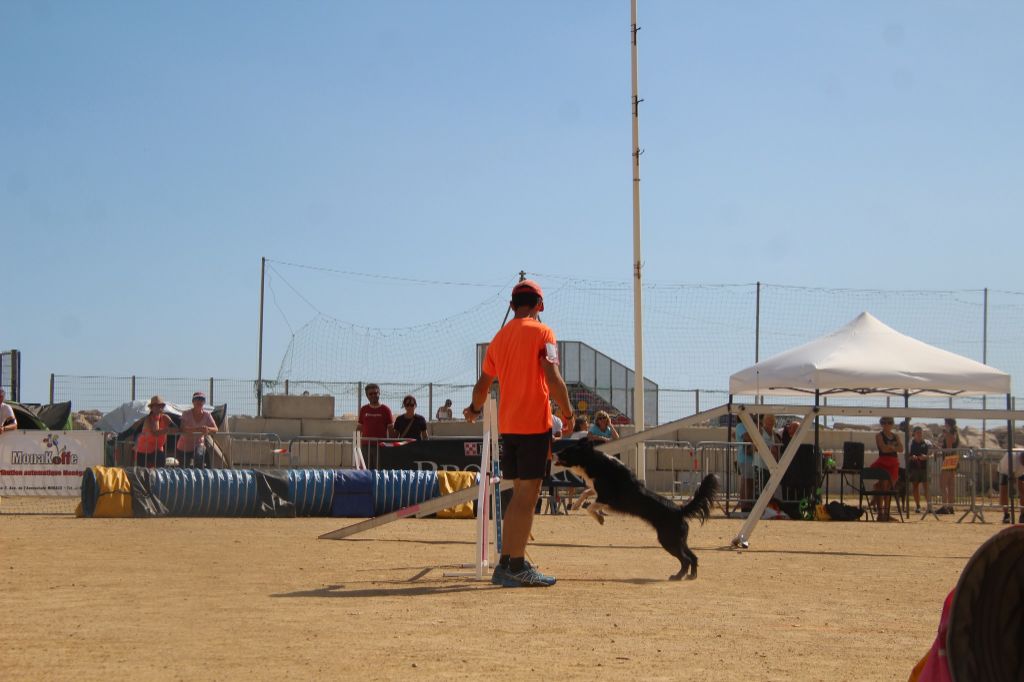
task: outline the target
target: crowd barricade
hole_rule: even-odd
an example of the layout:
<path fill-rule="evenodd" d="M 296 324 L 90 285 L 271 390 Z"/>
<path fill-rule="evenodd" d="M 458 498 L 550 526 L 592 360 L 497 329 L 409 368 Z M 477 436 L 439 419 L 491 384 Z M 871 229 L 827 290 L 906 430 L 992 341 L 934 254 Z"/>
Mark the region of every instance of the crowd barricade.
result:
<path fill-rule="evenodd" d="M 381 468 L 381 453 L 384 448 L 398 447 L 413 440 L 406 438 L 384 438 L 360 436 L 359 444 L 361 452 L 367 468 L 372 469 L 377 469 Z M 441 438 L 436 438 L 433 440 L 441 440 Z"/>
<path fill-rule="evenodd" d="M 354 457 L 354 437 L 335 437 L 303 436 L 293 438 L 289 441 L 286 454 L 283 459 L 281 466 L 291 468 L 309 468 L 346 469 L 355 468 Z"/>
<path fill-rule="evenodd" d="M 719 491 L 718 502 L 727 516 L 730 511 L 730 506 L 737 507 L 743 502 L 739 499 L 739 473 L 737 469 L 737 457 L 741 448 L 745 448 L 747 444 L 740 442 L 710 441 L 704 441 L 696 443 L 696 456 L 700 471 L 704 476 L 711 472 L 719 478 Z M 754 500 L 760 493 L 760 481 L 755 481 Z"/>
<path fill-rule="evenodd" d="M 999 479 L 998 466 L 1006 454 L 1006 449 L 977 449 L 964 449 L 960 466 L 957 471 L 956 486 L 956 497 L 958 504 L 981 509 L 1000 509 L 999 494 Z"/>
<path fill-rule="evenodd" d="M 666 440 L 652 440 L 645 443 L 647 467 L 646 484 L 650 489 L 676 497 L 680 496 L 689 497 L 695 492 L 702 477 L 700 463 L 697 457 L 694 445 L 688 441 Z"/>
<path fill-rule="evenodd" d="M 928 461 L 928 497 L 932 509 L 939 509 L 945 506 L 961 507 L 972 503 L 974 492 L 969 480 L 974 478 L 977 467 L 973 449 L 965 447 L 951 449 L 933 448 Z M 912 485 L 908 481 L 903 492 L 908 502 L 913 499 Z M 944 488 L 949 488 L 951 494 L 944 494 Z"/>
<path fill-rule="evenodd" d="M 219 432 L 212 436 L 213 448 L 208 448 L 207 464 L 212 468 L 224 467 L 238 469 L 276 468 L 282 466 L 281 460 L 284 449 L 281 439 L 276 433 Z"/>

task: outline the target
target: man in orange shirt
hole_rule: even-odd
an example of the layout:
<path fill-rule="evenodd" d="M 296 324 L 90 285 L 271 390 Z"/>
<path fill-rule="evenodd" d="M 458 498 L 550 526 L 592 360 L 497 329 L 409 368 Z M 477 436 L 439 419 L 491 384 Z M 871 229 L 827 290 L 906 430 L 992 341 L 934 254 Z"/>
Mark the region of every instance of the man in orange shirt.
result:
<path fill-rule="evenodd" d="M 525 560 L 526 547 L 532 526 L 535 508 L 551 454 L 551 420 L 550 400 L 552 396 L 561 409 L 565 431 L 572 431 L 574 416 L 566 386 L 559 370 L 557 342 L 553 331 L 537 319 L 544 307 L 542 290 L 536 282 L 524 279 L 513 288 L 510 306 L 515 317 L 497 333 L 489 345 L 484 360 L 481 374 L 474 388 L 471 405 L 462 412 L 468 422 L 475 422 L 481 413 L 492 383 L 498 379 L 500 394 L 498 424 L 503 443 L 501 467 L 503 477 L 513 481 L 513 494 L 503 522 L 503 553 L 492 577 L 492 583 L 508 587 L 554 585 L 556 578 L 542 574 Z"/>

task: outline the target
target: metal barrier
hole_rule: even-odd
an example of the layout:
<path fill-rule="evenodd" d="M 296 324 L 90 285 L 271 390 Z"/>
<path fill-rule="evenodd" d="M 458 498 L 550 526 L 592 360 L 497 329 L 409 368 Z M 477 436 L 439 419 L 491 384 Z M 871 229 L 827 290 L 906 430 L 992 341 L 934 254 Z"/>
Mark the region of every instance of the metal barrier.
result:
<path fill-rule="evenodd" d="M 226 466 L 235 469 L 250 469 L 270 467 L 280 467 L 283 448 L 281 438 L 275 433 L 255 433 L 219 432 L 212 436 L 214 445 L 218 448 Z M 218 463 L 216 455 L 213 459 L 206 458 L 215 468 Z"/>
<path fill-rule="evenodd" d="M 226 468 L 245 469 L 281 466 L 279 453 L 284 453 L 280 437 L 273 433 L 251 433 L 220 432 L 206 437 L 207 445 L 204 460 L 198 468 Z M 131 467 L 136 465 L 135 438 L 121 438 L 113 434 L 108 434 L 107 447 L 107 462 L 112 466 Z M 180 455 L 173 447 L 166 450 L 166 456 L 178 460 Z"/>
<path fill-rule="evenodd" d="M 750 501 L 751 505 L 760 493 L 760 481 L 755 481 L 755 488 L 753 500 L 740 500 L 740 478 L 736 463 L 738 455 L 747 444 L 740 442 L 701 441 L 696 444 L 696 453 L 700 469 L 703 474 L 713 473 L 718 477 L 720 484 L 720 490 L 718 503 L 728 517 L 730 510 L 730 506 L 738 507 L 744 502 Z"/>
<path fill-rule="evenodd" d="M 652 440 L 645 443 L 648 469 L 646 473 L 647 486 L 653 490 L 676 497 L 681 496 L 690 497 L 697 488 L 702 477 L 700 463 L 696 455 L 696 450 L 690 441 L 664 440 Z"/>
<path fill-rule="evenodd" d="M 287 452 L 284 456 L 287 460 L 287 468 L 324 468 L 337 469 L 354 467 L 354 457 L 353 453 L 354 437 L 334 437 L 304 436 L 292 438 L 288 443 Z"/>

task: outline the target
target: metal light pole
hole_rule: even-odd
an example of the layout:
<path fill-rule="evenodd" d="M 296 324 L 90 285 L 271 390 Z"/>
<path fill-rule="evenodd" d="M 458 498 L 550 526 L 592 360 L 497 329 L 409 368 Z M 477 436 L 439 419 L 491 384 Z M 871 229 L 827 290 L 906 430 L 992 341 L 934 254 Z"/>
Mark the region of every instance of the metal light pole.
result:
<path fill-rule="evenodd" d="M 637 0 L 631 0 L 631 70 L 632 94 L 633 217 L 633 272 L 634 294 L 634 373 L 633 419 L 637 432 L 642 431 L 645 425 L 644 405 L 645 401 L 645 389 L 643 365 L 642 294 L 642 267 L 640 217 L 640 180 L 639 165 L 642 152 L 639 146 L 638 106 L 641 101 L 638 96 L 637 33 L 639 29 L 637 25 Z M 637 475 L 640 480 L 646 480 L 646 456 L 644 443 L 640 441 L 637 445 Z"/>

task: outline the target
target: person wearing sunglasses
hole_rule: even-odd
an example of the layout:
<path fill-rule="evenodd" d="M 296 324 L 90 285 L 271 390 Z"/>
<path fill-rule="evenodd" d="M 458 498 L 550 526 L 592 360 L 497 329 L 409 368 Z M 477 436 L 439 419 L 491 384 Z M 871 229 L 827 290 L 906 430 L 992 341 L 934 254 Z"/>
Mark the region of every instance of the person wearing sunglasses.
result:
<path fill-rule="evenodd" d="M 149 402 L 148 406 L 149 412 L 144 419 L 136 444 L 136 466 L 150 468 L 166 466 L 166 449 L 167 436 L 171 431 L 173 423 L 168 415 L 164 414 L 165 402 L 159 395 L 154 395 Z"/>
<path fill-rule="evenodd" d="M 406 395 L 403 400 L 403 406 L 405 413 L 397 417 L 394 425 L 394 429 L 399 438 L 421 440 L 427 439 L 427 423 L 425 419 L 422 415 L 416 414 L 417 403 L 415 397 L 411 395 Z"/>

